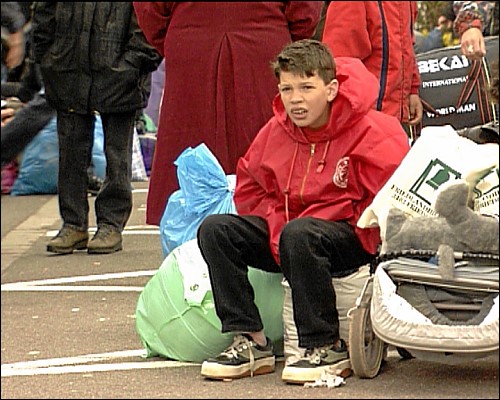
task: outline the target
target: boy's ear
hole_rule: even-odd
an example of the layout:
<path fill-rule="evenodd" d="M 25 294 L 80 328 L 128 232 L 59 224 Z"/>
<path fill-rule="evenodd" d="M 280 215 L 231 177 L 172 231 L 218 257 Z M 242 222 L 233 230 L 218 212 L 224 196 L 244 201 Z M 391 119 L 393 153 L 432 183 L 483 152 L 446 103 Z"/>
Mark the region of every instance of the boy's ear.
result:
<path fill-rule="evenodd" d="M 336 97 L 338 93 L 339 85 L 339 83 L 337 79 L 333 79 L 327 86 L 327 93 L 328 101 L 333 101 Z"/>

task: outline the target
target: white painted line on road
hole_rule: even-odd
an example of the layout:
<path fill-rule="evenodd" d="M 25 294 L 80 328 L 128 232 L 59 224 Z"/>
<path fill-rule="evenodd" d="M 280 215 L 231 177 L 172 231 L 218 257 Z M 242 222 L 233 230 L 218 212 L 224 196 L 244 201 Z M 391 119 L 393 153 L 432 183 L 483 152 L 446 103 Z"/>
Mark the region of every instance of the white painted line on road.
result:
<path fill-rule="evenodd" d="M 28 361 L 1 365 L 1 377 L 45 375 L 52 374 L 85 373 L 140 369 L 165 368 L 195 366 L 200 364 L 165 359 L 160 357 L 150 360 L 146 360 L 146 350 L 130 350 L 99 354 L 92 354 L 73 357 Z M 6 235 L 2 240 L 2 271 L 10 266 L 17 258 L 28 250 L 38 238 L 44 235 L 53 237 L 57 234 L 58 230 L 46 231 L 47 227 L 53 226 L 59 219 L 57 208 L 57 195 L 52 198 L 39 211 Z M 158 270 L 124 272 L 95 275 L 79 276 L 9 283 L 1 285 L 1 291 L 97 291 L 110 292 L 117 291 L 137 292 L 142 291 L 144 287 L 130 286 L 75 286 L 76 283 L 128 278 L 134 278 L 144 276 L 153 276 Z M 159 226 L 146 225 L 131 225 L 124 228 L 123 235 L 160 235 Z M 148 189 L 134 189 L 133 193 L 147 193 Z M 98 229 L 92 226 L 88 232 L 94 232 Z M 129 357 L 126 361 L 117 359 Z M 138 209 L 146 209 L 142 204 Z"/>
<path fill-rule="evenodd" d="M 9 370 L 4 373 L 2 365 L 1 377 L 26 376 L 45 375 L 76 373 L 84 373 L 101 372 L 125 370 L 150 369 L 179 367 L 184 366 L 191 366 L 196 364 L 190 364 L 182 365 L 173 361 L 154 361 L 152 362 L 118 363 L 110 364 L 99 364 L 84 366 L 51 367 L 23 370 Z"/>
<path fill-rule="evenodd" d="M 46 228 L 54 225 L 59 220 L 58 201 L 57 195 L 52 197 L 46 204 L 41 207 L 39 211 L 32 215 L 14 229 L 9 232 L 3 237 L 1 242 L 2 260 L 2 272 L 8 268 L 15 260 L 28 251 L 39 238 L 43 236 Z"/>
<path fill-rule="evenodd" d="M 85 282 L 106 280 L 145 276 L 153 276 L 158 270 L 144 270 L 137 271 L 113 273 L 92 275 L 66 277 L 62 278 L 56 278 L 40 280 L 26 281 L 2 284 L 1 289 L 2 292 L 13 291 L 126 291 L 139 292 L 143 290 L 143 287 L 123 286 L 65 286 L 60 284 L 68 283 Z"/>
<path fill-rule="evenodd" d="M 106 361 L 110 361 L 117 358 L 134 357 L 138 357 L 145 358 L 146 354 L 145 350 L 128 350 L 115 352 L 98 354 L 90 354 L 81 356 L 38 360 L 5 364 L 1 365 L 1 377 L 26 376 L 49 374 L 83 373 L 138 369 L 169 368 L 177 367 L 196 366 L 200 364 L 168 360 L 164 360 L 97 364 L 83 365 L 84 364 Z"/>
<path fill-rule="evenodd" d="M 142 292 L 145 287 L 121 286 L 53 286 L 47 286 L 25 285 L 15 285 L 4 288 L 2 284 L 1 292 L 99 292 L 97 291 L 106 292 Z"/>
<path fill-rule="evenodd" d="M 125 350 L 112 352 L 93 354 L 88 354 L 79 356 L 36 360 L 24 362 L 18 362 L 7 364 L 3 364 L 2 368 L 26 369 L 31 368 L 39 368 L 43 367 L 56 366 L 80 364 L 110 360 L 118 358 L 131 357 L 146 357 L 146 350 L 142 349 L 135 350 Z"/>
<path fill-rule="evenodd" d="M 145 229 L 141 226 L 142 227 L 131 227 L 127 228 L 127 227 L 122 231 L 122 235 L 160 235 L 160 231 L 158 228 L 154 229 Z M 51 230 L 47 231 L 45 236 L 50 237 L 52 237 L 56 235 L 59 231 L 60 230 Z M 96 227 L 89 227 L 88 232 L 90 233 L 94 233 L 98 230 L 97 229 Z"/>
<path fill-rule="evenodd" d="M 144 188 L 140 189 L 134 189 L 133 188 L 132 193 L 147 193 L 148 191 L 148 189 L 147 188 Z"/>
<path fill-rule="evenodd" d="M 76 276 L 59 278 L 55 278 L 39 280 L 16 282 L 17 283 L 2 284 L 1 287 L 9 287 L 18 285 L 29 286 L 42 285 L 59 284 L 66 283 L 85 282 L 102 280 L 119 279 L 131 277 L 147 276 L 151 276 L 155 274 L 158 270 L 143 270 L 141 271 L 122 272 L 114 273 L 100 274 L 94 275 Z"/>
<path fill-rule="evenodd" d="M 159 231 L 159 227 L 158 226 L 148 225 L 128 225 L 123 229 L 126 231 L 137 230 L 158 231 Z"/>

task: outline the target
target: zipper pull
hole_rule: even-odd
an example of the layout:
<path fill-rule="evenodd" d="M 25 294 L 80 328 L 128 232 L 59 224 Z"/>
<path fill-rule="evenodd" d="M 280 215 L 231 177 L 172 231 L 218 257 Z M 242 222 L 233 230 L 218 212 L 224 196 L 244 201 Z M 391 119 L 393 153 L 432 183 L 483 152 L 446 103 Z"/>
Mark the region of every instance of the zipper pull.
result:
<path fill-rule="evenodd" d="M 319 161 L 318 162 L 318 166 L 316 170 L 317 173 L 321 173 L 324 169 L 325 164 L 325 160 L 321 160 Z"/>

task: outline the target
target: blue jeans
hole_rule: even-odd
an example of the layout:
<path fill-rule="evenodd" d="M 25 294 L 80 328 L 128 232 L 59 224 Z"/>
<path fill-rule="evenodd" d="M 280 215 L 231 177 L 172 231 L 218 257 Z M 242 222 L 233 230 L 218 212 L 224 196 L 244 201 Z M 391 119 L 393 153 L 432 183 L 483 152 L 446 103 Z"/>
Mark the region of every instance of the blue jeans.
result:
<path fill-rule="evenodd" d="M 208 266 L 216 311 L 222 323 L 222 332 L 254 332 L 262 330 L 263 326 L 259 312 L 254 302 L 253 289 L 247 277 L 248 266 L 270 272 L 283 273 L 291 287 L 294 317 L 298 333 L 300 347 L 311 348 L 334 343 L 339 337 L 339 322 L 335 292 L 332 282 L 332 277 L 347 276 L 371 261 L 373 257 L 363 249 L 352 227 L 348 223 L 327 221 L 314 218 L 299 218 L 291 221 L 284 228 L 280 237 L 279 251 L 281 267 L 277 265 L 270 251 L 269 236 L 266 221 L 258 217 L 223 214 L 209 215 L 202 223 L 198 231 L 197 238 L 202 255 Z"/>
<path fill-rule="evenodd" d="M 89 208 L 87 187 L 88 183 L 88 169 L 91 164 L 94 135 L 95 116 L 91 114 L 86 115 L 57 111 L 57 124 L 59 144 L 59 168 L 58 185 L 59 207 L 64 226 L 83 231 L 88 229 L 88 218 Z M 106 176 L 102 187 L 95 200 L 96 221 L 98 228 L 105 226 L 118 232 L 122 232 L 130 216 L 132 209 L 131 165 L 132 161 L 132 138 L 135 121 L 135 111 L 121 113 L 101 114 L 104 136 L 104 146 L 106 161 Z"/>

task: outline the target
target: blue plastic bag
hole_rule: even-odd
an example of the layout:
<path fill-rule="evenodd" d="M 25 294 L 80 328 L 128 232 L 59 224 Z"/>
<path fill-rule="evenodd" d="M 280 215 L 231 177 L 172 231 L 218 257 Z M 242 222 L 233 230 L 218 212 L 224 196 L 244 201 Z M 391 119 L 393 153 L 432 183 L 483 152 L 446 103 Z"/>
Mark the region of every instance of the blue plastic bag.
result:
<path fill-rule="evenodd" d="M 57 129 L 57 118 L 55 115 L 47 124 L 33 139 L 26 147 L 21 157 L 21 162 L 19 168 L 19 174 L 11 190 L 11 195 L 14 196 L 38 194 L 56 194 L 58 190 L 59 152 Z M 92 161 L 94 168 L 94 173 L 104 180 L 106 173 L 106 161 L 104 151 L 104 136 L 101 117 L 97 115 L 96 119 L 94 133 L 94 142 L 92 150 Z"/>
<path fill-rule="evenodd" d="M 104 152 L 104 135 L 102 121 L 100 116 L 96 116 L 95 122 L 94 133 L 94 139 L 92 151 L 92 164 L 94 169 L 93 171 L 95 175 L 102 179 L 104 179 L 106 175 L 106 160 Z"/>
<path fill-rule="evenodd" d="M 11 196 L 27 195 L 34 194 L 56 194 L 59 166 L 59 152 L 57 132 L 57 121 L 55 115 L 47 124 L 32 140 L 26 147 L 23 153 L 19 167 L 19 174 L 11 190 Z"/>
<path fill-rule="evenodd" d="M 163 252 L 165 257 L 174 249 L 185 242 L 195 238 L 198 227 L 206 216 L 213 214 L 231 213 L 236 214 L 233 198 L 236 179 L 235 175 L 226 175 L 219 162 L 203 142 L 195 148 L 189 147 L 183 151 L 174 163 L 177 167 L 177 175 L 180 189 L 174 192 L 169 198 L 160 223 L 160 235 Z"/>

